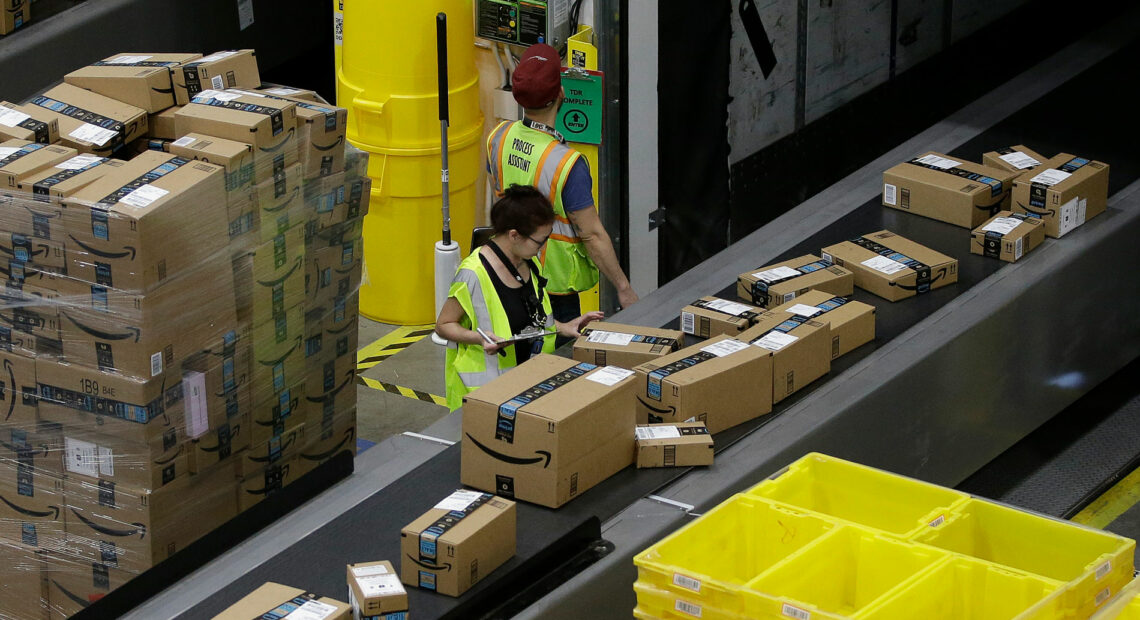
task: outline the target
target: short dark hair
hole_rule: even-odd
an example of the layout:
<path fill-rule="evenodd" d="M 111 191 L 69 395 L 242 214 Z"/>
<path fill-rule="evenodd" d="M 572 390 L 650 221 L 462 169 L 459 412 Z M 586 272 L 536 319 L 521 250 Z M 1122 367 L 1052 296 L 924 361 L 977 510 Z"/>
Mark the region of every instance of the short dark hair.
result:
<path fill-rule="evenodd" d="M 554 223 L 555 215 L 551 202 L 535 186 L 512 184 L 493 205 L 491 209 L 491 220 L 493 231 L 496 235 L 505 234 L 513 229 L 526 236 L 532 235 L 539 227 Z"/>

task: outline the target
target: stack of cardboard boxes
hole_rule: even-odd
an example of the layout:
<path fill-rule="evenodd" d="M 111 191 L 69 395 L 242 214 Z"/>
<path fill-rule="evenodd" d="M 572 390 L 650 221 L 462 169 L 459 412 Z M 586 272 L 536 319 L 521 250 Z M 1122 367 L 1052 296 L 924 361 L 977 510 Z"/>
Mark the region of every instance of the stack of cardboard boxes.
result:
<path fill-rule="evenodd" d="M 276 87 L 263 92 L 251 49 L 201 56 L 197 54 L 119 54 L 67 75 L 64 82 L 23 105 L 0 103 L 0 432 L 0 556 L 7 566 L 26 567 L 27 588 L 0 588 L 0 615 L 68 617 L 339 453 L 355 451 L 356 291 L 362 272 L 361 225 L 370 194 L 366 155 L 345 145 L 346 113 L 305 91 Z"/>
<path fill-rule="evenodd" d="M 3 0 L 0 4 L 0 35 L 5 35 L 10 34 L 30 21 L 30 8 L 31 0 Z"/>

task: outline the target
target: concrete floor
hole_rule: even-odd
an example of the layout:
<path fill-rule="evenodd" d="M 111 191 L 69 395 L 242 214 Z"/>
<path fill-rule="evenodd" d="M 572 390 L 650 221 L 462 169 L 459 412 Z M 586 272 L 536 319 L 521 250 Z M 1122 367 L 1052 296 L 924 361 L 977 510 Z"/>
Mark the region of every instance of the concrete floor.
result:
<path fill-rule="evenodd" d="M 408 431 L 419 432 L 446 415 L 448 411 L 447 407 L 357 384 L 357 412 L 358 438 L 367 442 L 378 442 L 390 436 Z M 445 349 L 431 341 L 431 337 L 425 337 L 360 373 L 363 377 L 443 397 L 445 396 L 444 371 Z M 363 349 L 396 330 L 398 326 L 383 324 L 361 317 L 359 321 L 359 348 Z"/>

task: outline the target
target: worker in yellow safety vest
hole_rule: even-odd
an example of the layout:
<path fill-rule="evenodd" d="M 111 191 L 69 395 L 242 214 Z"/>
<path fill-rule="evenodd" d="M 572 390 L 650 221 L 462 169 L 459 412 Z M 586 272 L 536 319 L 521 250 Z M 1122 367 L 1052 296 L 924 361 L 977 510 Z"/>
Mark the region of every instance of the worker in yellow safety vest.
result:
<path fill-rule="evenodd" d="M 491 210 L 493 237 L 461 262 L 450 286 L 448 297 L 438 316 L 435 331 L 448 341 L 445 372 L 448 405 L 453 411 L 461 406 L 464 396 L 538 353 L 554 352 L 556 335 L 573 339 L 587 323 L 603 317 L 602 312 L 590 312 L 566 322 L 557 321 L 553 315 L 545 282 L 534 259 L 552 235 L 554 212 L 550 202 L 534 186 L 509 186 Z"/>
<path fill-rule="evenodd" d="M 511 77 L 513 97 L 526 112 L 522 121 L 504 121 L 493 130 L 487 140 L 488 169 L 496 195 L 512 184 L 534 185 L 552 202 L 556 218 L 548 246 L 540 256 L 543 276 L 547 278 L 554 316 L 557 320 L 568 321 L 580 314 L 579 293 L 588 290 L 598 283 L 599 269 L 617 289 L 620 306 L 627 307 L 638 299 L 619 263 L 610 238 L 599 218 L 592 195 L 592 179 L 586 158 L 569 146 L 554 128 L 559 109 L 565 96 L 561 83 L 561 60 L 556 50 L 547 44 L 535 44 L 525 51 Z"/>

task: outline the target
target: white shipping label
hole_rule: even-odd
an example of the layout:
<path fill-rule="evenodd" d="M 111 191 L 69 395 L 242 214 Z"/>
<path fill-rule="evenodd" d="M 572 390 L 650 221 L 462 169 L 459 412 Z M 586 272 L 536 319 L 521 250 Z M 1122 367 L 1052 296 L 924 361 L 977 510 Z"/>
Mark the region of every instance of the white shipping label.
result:
<path fill-rule="evenodd" d="M 953 168 L 960 165 L 962 163 L 935 155 L 931 154 L 917 159 L 917 161 L 943 170 Z"/>
<path fill-rule="evenodd" d="M 735 316 L 737 316 L 754 309 L 749 306 L 731 301 L 717 299 L 707 303 L 707 306 L 712 309 Z"/>
<path fill-rule="evenodd" d="M 9 127 L 15 127 L 30 118 L 30 116 L 17 110 L 4 107 L 0 107 L 0 124 Z"/>
<path fill-rule="evenodd" d="M 678 573 L 674 573 L 673 578 L 673 582 L 674 584 L 699 593 L 701 589 L 701 581 Z"/>
<path fill-rule="evenodd" d="M 271 94 L 281 96 L 290 96 L 299 94 L 303 92 L 302 90 L 293 88 L 282 87 L 278 88 L 272 88 L 265 91 Z"/>
<path fill-rule="evenodd" d="M 88 123 L 83 123 L 80 127 L 70 132 L 68 135 L 77 140 L 103 146 L 111 139 L 115 136 L 117 132 Z"/>
<path fill-rule="evenodd" d="M 612 366 L 606 366 L 586 376 L 588 380 L 608 386 L 612 386 L 633 375 L 633 371 L 618 367 Z"/>
<path fill-rule="evenodd" d="M 795 342 L 799 338 L 789 334 L 772 331 L 753 343 L 756 346 L 774 351 L 778 351 L 787 346 Z"/>
<path fill-rule="evenodd" d="M 784 295 L 782 301 L 783 303 L 787 303 L 791 301 L 796 297 L 796 293 L 794 292 L 789 292 Z"/>
<path fill-rule="evenodd" d="M 702 616 L 702 607 L 698 605 L 678 599 L 675 602 L 675 610 L 694 617 L 701 618 Z"/>
<path fill-rule="evenodd" d="M 909 268 L 903 264 L 883 256 L 877 256 L 860 263 L 863 265 L 879 272 L 890 275 Z"/>
<path fill-rule="evenodd" d="M 1019 237 L 1015 243 L 1015 260 L 1020 259 L 1023 253 L 1023 245 L 1024 237 Z"/>
<path fill-rule="evenodd" d="M 87 155 L 79 155 L 57 165 L 54 168 L 65 170 L 79 170 L 104 160 L 105 158 L 97 156 Z"/>
<path fill-rule="evenodd" d="M 208 56 L 192 62 L 196 63 L 207 63 L 217 61 L 237 54 L 237 51 L 224 51 L 220 52 L 217 52 Z"/>
<path fill-rule="evenodd" d="M 405 594 L 406 591 L 400 581 L 398 575 L 392 574 L 372 576 L 357 579 L 358 584 L 364 597 L 372 597 L 387 596 L 401 594 Z"/>
<path fill-rule="evenodd" d="M 604 331 L 592 331 L 587 337 L 587 341 L 591 343 L 615 345 L 620 346 L 628 346 L 632 341 L 635 335 L 631 334 Z"/>
<path fill-rule="evenodd" d="M 822 309 L 814 306 L 809 306 L 802 304 L 796 304 L 787 309 L 787 312 L 806 317 L 810 317 L 822 312 Z"/>
<path fill-rule="evenodd" d="M 0 159 L 4 159 L 21 149 L 17 147 L 0 147 Z"/>
<path fill-rule="evenodd" d="M 225 83 L 223 78 L 221 75 L 217 75 L 210 78 L 211 82 L 211 87 L 215 89 L 225 89 Z"/>
<path fill-rule="evenodd" d="M 835 263 L 833 256 L 828 253 L 824 252 L 821 252 L 821 258 L 826 261 L 830 263 Z"/>
<path fill-rule="evenodd" d="M 98 450 L 99 456 L 99 470 L 101 475 L 110 477 L 114 477 L 114 470 L 113 451 L 109 448 L 99 446 Z"/>
<path fill-rule="evenodd" d="M 285 620 L 324 620 L 337 612 L 337 607 L 314 600 L 310 600 L 305 603 L 292 612 L 285 616 Z"/>
<path fill-rule="evenodd" d="M 123 55 L 104 61 L 108 64 L 133 64 L 149 60 L 153 56 L 147 55 Z"/>
<path fill-rule="evenodd" d="M 1102 579 L 1110 573 L 1112 569 L 1112 565 L 1111 561 L 1106 561 L 1098 567 L 1095 572 L 1095 579 L 1098 580 Z"/>
<path fill-rule="evenodd" d="M 635 432 L 637 440 L 667 439 L 681 438 L 680 430 L 675 426 L 671 426 L 648 427 L 642 426 L 636 427 Z M 689 579 L 678 574 L 674 574 L 674 580 L 681 579 Z M 697 581 L 697 586 L 694 590 L 699 591 L 699 581 Z M 697 580 L 688 580 L 692 582 Z"/>
<path fill-rule="evenodd" d="M 334 40 L 335 46 L 342 46 L 343 42 L 343 31 L 344 17 L 342 12 L 334 12 Z"/>
<path fill-rule="evenodd" d="M 996 232 L 1006 236 L 1022 223 L 1022 220 L 1014 218 L 999 217 L 987 224 L 981 229 L 985 232 Z"/>
<path fill-rule="evenodd" d="M 376 565 L 364 567 L 353 567 L 351 571 L 355 577 L 359 578 L 362 577 L 367 577 L 386 574 L 389 574 L 388 568 L 384 565 L 380 564 L 381 565 Z"/>
<path fill-rule="evenodd" d="M 684 333 L 695 335 L 695 316 L 693 313 L 682 311 L 680 323 L 681 323 L 681 328 Z"/>
<path fill-rule="evenodd" d="M 1078 200 L 1077 219 L 1077 226 L 1083 225 L 1086 221 L 1087 203 L 1087 199 L 1082 198 Z"/>
<path fill-rule="evenodd" d="M 183 394 L 185 401 L 186 432 L 190 439 L 196 439 L 205 433 L 209 427 L 205 373 L 191 371 L 185 373 L 182 378 Z"/>
<path fill-rule="evenodd" d="M 148 184 L 144 184 L 120 199 L 120 202 L 139 208 L 144 208 L 168 194 L 170 191 Z"/>
<path fill-rule="evenodd" d="M 783 602 L 781 611 L 784 616 L 798 620 L 811 620 L 811 613 L 807 611 Z"/>
<path fill-rule="evenodd" d="M 1038 166 L 1042 163 L 1027 154 L 1017 151 L 999 156 L 999 158 L 1018 169 L 1026 169 Z"/>
<path fill-rule="evenodd" d="M 163 367 L 163 357 L 162 352 L 156 352 L 150 356 L 151 373 L 151 377 L 155 377 L 162 373 Z"/>
<path fill-rule="evenodd" d="M 196 138 L 190 136 L 186 136 L 176 140 L 172 143 L 174 146 L 183 147 L 188 146 L 196 141 Z"/>
<path fill-rule="evenodd" d="M 727 339 L 702 347 L 702 351 L 710 353 L 718 357 L 723 357 L 748 348 L 749 344 L 731 339 Z"/>
<path fill-rule="evenodd" d="M 1060 183 L 1070 177 L 1071 173 L 1066 172 L 1054 169 L 1046 169 L 1030 179 L 1030 183 L 1037 183 L 1050 186 Z"/>
<path fill-rule="evenodd" d="M 452 511 L 466 511 L 470 504 L 479 499 L 483 494 L 477 491 L 457 490 L 443 500 L 436 504 L 434 508 Z"/>
<path fill-rule="evenodd" d="M 798 270 L 784 266 L 752 274 L 755 277 L 768 283 L 789 278 L 797 277 L 802 274 Z"/>
<path fill-rule="evenodd" d="M 897 186 L 889 184 L 884 184 L 883 197 L 884 203 L 891 206 L 897 206 Z"/>
<path fill-rule="evenodd" d="M 96 444 L 65 436 L 65 468 L 70 472 L 97 478 L 99 474 L 99 450 Z"/>
<path fill-rule="evenodd" d="M 1077 218 L 1078 220 L 1079 200 L 1075 198 L 1061 206 L 1058 212 L 1058 237 L 1063 236 L 1074 229 L 1078 226 Z"/>

